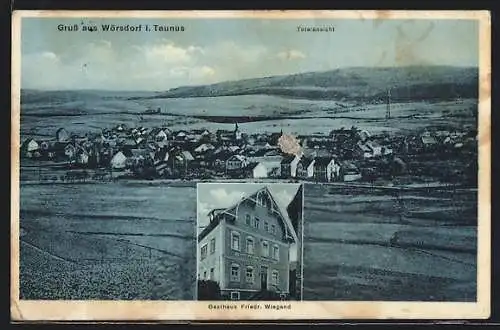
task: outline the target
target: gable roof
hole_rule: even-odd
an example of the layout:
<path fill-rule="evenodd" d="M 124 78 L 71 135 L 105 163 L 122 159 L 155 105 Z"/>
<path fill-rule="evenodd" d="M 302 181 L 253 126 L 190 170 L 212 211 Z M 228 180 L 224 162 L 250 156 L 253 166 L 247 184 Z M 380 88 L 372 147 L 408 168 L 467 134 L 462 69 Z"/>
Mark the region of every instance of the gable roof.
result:
<path fill-rule="evenodd" d="M 291 235 L 294 242 L 298 242 L 298 238 L 295 230 L 288 216 L 287 212 L 284 212 L 274 198 L 267 186 L 259 189 L 253 193 L 243 197 L 237 202 L 227 208 L 214 209 L 208 213 L 211 214 L 217 215 L 228 212 L 233 209 L 234 209 L 241 203 L 246 200 L 251 199 L 261 192 L 265 192 L 269 196 L 272 203 L 273 208 L 278 212 L 279 216 L 278 218 L 282 220 L 284 226 Z M 209 225 L 202 230 L 198 237 L 198 241 L 200 241 L 206 236 L 214 229 L 215 229 L 220 222 L 220 217 L 215 216 L 214 220 L 210 221 Z"/>
<path fill-rule="evenodd" d="M 436 144 L 437 142 L 435 138 L 431 136 L 422 136 L 421 139 L 422 143 L 427 144 Z"/>
<path fill-rule="evenodd" d="M 188 151 L 183 151 L 181 152 L 185 159 L 190 161 L 194 160 L 194 158 L 190 152 Z"/>
<path fill-rule="evenodd" d="M 315 160 L 315 165 L 322 166 L 326 166 L 335 158 L 333 157 L 316 157 Z"/>
<path fill-rule="evenodd" d="M 299 164 L 301 164 L 305 167 L 307 168 L 314 160 L 313 158 L 306 157 L 302 157 L 299 162 Z"/>
<path fill-rule="evenodd" d="M 247 169 L 251 171 L 255 169 L 259 164 L 263 164 L 261 165 L 265 166 L 263 163 L 259 162 L 252 162 L 248 164 Z"/>
<path fill-rule="evenodd" d="M 243 162 L 247 159 L 243 156 L 238 154 L 237 155 L 233 155 L 228 158 L 228 160 L 232 160 L 230 159 L 235 158 L 238 160 L 242 162 Z"/>
<path fill-rule="evenodd" d="M 124 156 L 128 158 L 133 156 L 133 152 L 132 154 L 131 149 L 127 148 L 124 148 L 124 149 L 118 152 L 118 153 L 121 152 Z"/>
<path fill-rule="evenodd" d="M 295 156 L 286 156 L 281 162 L 281 164 L 285 165 L 286 164 L 291 164 L 292 162 L 295 158 Z"/>
<path fill-rule="evenodd" d="M 298 232 L 299 228 L 298 227 L 301 220 L 302 211 L 303 197 L 303 185 L 300 185 L 294 197 L 287 207 L 286 210 L 293 226 L 296 232 Z"/>

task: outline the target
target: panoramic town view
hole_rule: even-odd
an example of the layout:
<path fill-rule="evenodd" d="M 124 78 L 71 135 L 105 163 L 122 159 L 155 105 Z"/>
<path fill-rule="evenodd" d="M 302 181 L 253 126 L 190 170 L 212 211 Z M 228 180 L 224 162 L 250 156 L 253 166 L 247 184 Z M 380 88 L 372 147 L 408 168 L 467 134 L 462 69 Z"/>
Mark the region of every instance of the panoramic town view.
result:
<path fill-rule="evenodd" d="M 297 36 L 295 51 L 274 49 L 271 41 L 264 47 L 250 37 L 256 48 L 240 52 L 234 41 L 214 50 L 217 40 L 209 40 L 204 47 L 198 38 L 187 44 L 180 38 L 143 40 L 137 36 L 127 41 L 104 34 L 74 38 L 63 32 L 51 33 L 49 22 L 30 17 L 24 24 L 23 37 L 29 40 L 45 30 L 46 40 L 23 48 L 20 133 L 20 299 L 109 299 L 194 300 L 197 292 L 198 183 L 217 182 L 273 184 L 300 184 L 303 190 L 303 274 L 295 274 L 302 300 L 361 300 L 476 301 L 478 130 L 478 80 L 477 57 L 473 38 L 466 39 L 470 48 L 433 62 L 417 61 L 372 63 L 372 58 L 352 59 L 346 49 L 343 64 L 332 64 L 321 57 L 321 43 L 306 51 L 306 35 Z M 439 32 L 431 44 L 474 34 L 474 24 L 451 21 L 435 23 L 434 29 Z M 398 25 L 387 23 L 385 32 L 369 32 L 375 36 L 396 33 Z M 354 22 L 338 24 L 333 37 L 323 35 L 317 38 L 339 38 L 342 24 L 363 24 Z M 222 22 L 241 35 L 242 23 Z M 227 291 L 224 299 L 240 300 L 245 296 Z M 297 22 L 282 21 L 276 35 Z M 276 297 L 290 297 L 288 285 Z M 192 27 L 216 29 L 216 25 L 208 27 L 197 21 Z M 297 145 L 291 150 L 285 146 L 290 141 Z M 136 73 L 128 69 L 133 63 Z M 433 58 L 423 51 L 422 57 Z"/>

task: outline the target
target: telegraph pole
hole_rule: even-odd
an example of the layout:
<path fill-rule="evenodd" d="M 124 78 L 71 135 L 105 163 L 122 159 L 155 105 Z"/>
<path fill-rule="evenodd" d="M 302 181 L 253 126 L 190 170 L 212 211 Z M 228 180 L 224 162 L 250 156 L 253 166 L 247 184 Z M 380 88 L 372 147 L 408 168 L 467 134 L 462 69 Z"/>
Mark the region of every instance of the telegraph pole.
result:
<path fill-rule="evenodd" d="M 391 118 L 391 102 L 390 97 L 391 99 L 391 92 L 389 88 L 387 91 L 386 108 L 386 120 Z"/>

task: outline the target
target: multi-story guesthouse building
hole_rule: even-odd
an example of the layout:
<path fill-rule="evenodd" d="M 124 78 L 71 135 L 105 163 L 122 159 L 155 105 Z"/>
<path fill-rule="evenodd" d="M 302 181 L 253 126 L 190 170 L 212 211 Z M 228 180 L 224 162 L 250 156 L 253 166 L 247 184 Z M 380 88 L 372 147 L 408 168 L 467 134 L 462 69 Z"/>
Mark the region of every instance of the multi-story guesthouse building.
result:
<path fill-rule="evenodd" d="M 198 238 L 198 279 L 203 280 L 212 280 L 219 283 L 222 298 L 234 300 L 249 300 L 264 292 L 272 291 L 283 296 L 289 296 L 290 246 L 298 241 L 296 233 L 288 217 L 283 214 L 268 188 L 264 187 L 227 208 L 212 210 L 209 214 L 210 221 L 208 226 L 203 229 Z"/>

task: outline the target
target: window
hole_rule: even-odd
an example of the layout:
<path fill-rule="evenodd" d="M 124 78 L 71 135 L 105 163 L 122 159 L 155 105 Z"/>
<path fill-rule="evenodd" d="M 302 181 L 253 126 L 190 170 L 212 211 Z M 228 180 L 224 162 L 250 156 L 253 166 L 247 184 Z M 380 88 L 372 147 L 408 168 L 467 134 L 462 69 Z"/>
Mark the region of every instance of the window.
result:
<path fill-rule="evenodd" d="M 246 225 L 250 226 L 251 224 L 251 216 L 248 214 L 246 214 L 245 219 Z"/>
<path fill-rule="evenodd" d="M 201 249 L 201 260 L 205 259 L 207 255 L 207 246 L 206 244 L 202 246 Z"/>
<path fill-rule="evenodd" d="M 240 249 L 240 235 L 238 233 L 234 232 L 231 235 L 231 248 L 234 250 L 239 251 Z"/>
<path fill-rule="evenodd" d="M 264 224 L 264 229 L 267 233 L 269 230 L 269 225 L 268 221 L 265 221 Z"/>
<path fill-rule="evenodd" d="M 240 298 L 240 293 L 236 291 L 233 292 L 232 291 L 230 295 L 231 299 L 232 300 L 239 300 Z"/>
<path fill-rule="evenodd" d="M 272 284 L 274 285 L 278 285 L 279 283 L 279 272 L 275 270 L 273 270 L 272 275 Z"/>
<path fill-rule="evenodd" d="M 264 199 L 263 194 L 259 193 L 257 198 L 257 202 L 259 205 L 263 205 L 264 203 Z"/>
<path fill-rule="evenodd" d="M 210 271 L 210 279 L 213 280 L 215 279 L 214 272 L 214 268 L 211 268 Z"/>
<path fill-rule="evenodd" d="M 246 282 L 249 283 L 254 283 L 254 271 L 253 267 L 248 266 L 246 269 Z"/>
<path fill-rule="evenodd" d="M 273 257 L 275 260 L 279 260 L 279 247 L 278 245 L 274 245 L 273 248 Z"/>
<path fill-rule="evenodd" d="M 254 241 L 252 237 L 248 237 L 246 241 L 246 252 L 249 254 L 254 254 Z"/>
<path fill-rule="evenodd" d="M 256 217 L 254 219 L 254 226 L 255 228 L 259 228 L 260 224 L 260 219 Z"/>
<path fill-rule="evenodd" d="M 272 205 L 271 200 L 267 199 L 266 198 L 265 203 L 266 208 L 271 209 L 272 207 Z"/>
<path fill-rule="evenodd" d="M 216 239 L 214 238 L 212 238 L 210 242 L 210 254 L 211 254 L 215 253 L 215 247 Z"/>
<path fill-rule="evenodd" d="M 276 227 L 273 223 L 273 225 L 271 225 L 271 233 L 274 234 L 276 233 Z"/>
<path fill-rule="evenodd" d="M 262 244 L 262 254 L 264 257 L 268 257 L 269 255 L 269 246 L 267 241 L 263 241 Z"/>
<path fill-rule="evenodd" d="M 238 264 L 232 264 L 231 267 L 231 275 L 230 280 L 234 282 L 239 282 L 240 280 L 240 268 Z"/>

